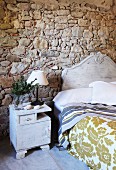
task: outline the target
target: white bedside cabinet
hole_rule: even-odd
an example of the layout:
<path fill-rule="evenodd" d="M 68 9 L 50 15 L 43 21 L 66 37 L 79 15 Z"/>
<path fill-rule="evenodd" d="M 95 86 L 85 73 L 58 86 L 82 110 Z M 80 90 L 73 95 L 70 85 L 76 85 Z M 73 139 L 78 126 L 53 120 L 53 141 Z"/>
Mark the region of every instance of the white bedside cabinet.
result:
<path fill-rule="evenodd" d="M 51 108 L 44 104 L 39 110 L 32 109 L 30 110 L 16 110 L 13 104 L 9 106 L 10 114 L 10 140 L 14 147 L 17 153 L 16 154 L 16 158 L 18 159 L 23 158 L 25 157 L 25 153 L 27 153 L 27 150 L 35 147 L 39 146 L 44 150 L 49 149 L 49 145 L 51 141 L 51 121 L 50 117 L 45 114 L 45 112 L 51 111 Z"/>

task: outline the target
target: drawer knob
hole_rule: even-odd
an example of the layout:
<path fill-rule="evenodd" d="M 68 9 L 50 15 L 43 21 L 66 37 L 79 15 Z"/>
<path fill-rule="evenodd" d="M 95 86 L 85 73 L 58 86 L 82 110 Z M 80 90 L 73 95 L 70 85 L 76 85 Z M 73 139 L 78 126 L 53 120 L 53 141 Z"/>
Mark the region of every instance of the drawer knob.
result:
<path fill-rule="evenodd" d="M 27 118 L 26 121 L 30 121 L 31 119 L 32 118 Z"/>

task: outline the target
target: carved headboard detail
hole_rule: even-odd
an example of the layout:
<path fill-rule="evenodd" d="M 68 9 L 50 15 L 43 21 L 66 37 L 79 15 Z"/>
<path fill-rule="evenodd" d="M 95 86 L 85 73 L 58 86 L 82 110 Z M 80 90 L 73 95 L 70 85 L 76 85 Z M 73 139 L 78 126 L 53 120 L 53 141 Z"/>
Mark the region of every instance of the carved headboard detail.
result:
<path fill-rule="evenodd" d="M 112 59 L 105 55 L 99 52 L 95 52 L 97 53 L 91 53 L 88 57 L 78 64 L 70 68 L 67 68 L 63 70 L 62 75 L 63 84 L 62 86 L 62 90 L 67 90 L 67 89 L 83 87 L 88 87 L 89 84 L 94 81 L 98 81 L 99 80 L 108 82 L 115 81 L 116 81 L 116 64 Z"/>

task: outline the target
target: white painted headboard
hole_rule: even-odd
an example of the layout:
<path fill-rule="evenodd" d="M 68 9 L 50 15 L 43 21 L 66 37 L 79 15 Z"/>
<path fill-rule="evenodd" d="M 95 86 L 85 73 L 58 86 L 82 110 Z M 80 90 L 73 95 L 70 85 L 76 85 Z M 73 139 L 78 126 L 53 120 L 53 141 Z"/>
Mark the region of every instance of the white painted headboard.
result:
<path fill-rule="evenodd" d="M 67 89 L 83 87 L 88 87 L 89 84 L 94 81 L 98 81 L 99 80 L 108 82 L 115 81 L 116 81 L 116 64 L 112 59 L 105 55 L 100 53 L 101 52 L 97 52 L 95 53 L 91 53 L 88 57 L 78 64 L 70 68 L 67 68 L 63 70 L 62 75 L 63 84 L 62 86 L 62 90 L 67 90 Z"/>

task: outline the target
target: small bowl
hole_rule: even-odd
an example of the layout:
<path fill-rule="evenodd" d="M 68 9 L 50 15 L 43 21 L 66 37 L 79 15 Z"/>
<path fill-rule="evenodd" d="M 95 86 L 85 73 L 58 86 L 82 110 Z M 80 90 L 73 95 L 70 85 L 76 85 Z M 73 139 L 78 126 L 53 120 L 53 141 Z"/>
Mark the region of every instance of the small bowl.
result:
<path fill-rule="evenodd" d="M 36 110 L 40 109 L 41 106 L 39 105 L 35 105 L 37 106 L 34 106 L 35 111 Z"/>
<path fill-rule="evenodd" d="M 29 110 L 34 108 L 33 107 L 32 105 L 28 105 L 24 107 L 25 110 Z"/>

